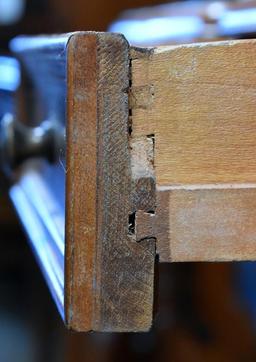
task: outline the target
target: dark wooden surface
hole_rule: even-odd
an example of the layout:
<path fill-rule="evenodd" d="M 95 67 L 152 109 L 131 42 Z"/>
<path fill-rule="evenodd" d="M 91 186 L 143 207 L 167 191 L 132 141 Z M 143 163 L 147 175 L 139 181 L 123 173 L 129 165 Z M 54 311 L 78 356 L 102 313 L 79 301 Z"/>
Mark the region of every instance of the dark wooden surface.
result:
<path fill-rule="evenodd" d="M 11 48 L 20 59 L 24 73 L 23 86 L 25 97 L 18 115 L 26 123 L 34 126 L 46 119 L 66 130 L 66 159 L 64 149 L 59 149 L 59 158 L 54 166 L 44 162 L 28 163 L 16 173 L 16 180 L 11 190 L 12 199 L 28 234 L 47 280 L 68 327 L 82 331 L 96 330 L 101 331 L 144 331 L 150 328 L 152 321 L 154 284 L 155 240 L 145 237 L 139 243 L 129 225 L 138 208 L 148 212 L 154 210 L 154 196 L 148 198 L 152 201 L 146 202 L 149 195 L 154 193 L 154 181 L 151 176 L 147 177 L 136 174 L 134 165 L 137 161 L 134 155 L 136 140 L 129 140 L 129 107 L 128 103 L 129 83 L 129 45 L 121 35 L 79 32 L 62 36 L 27 38 L 18 38 L 11 42 Z M 46 248 L 50 253 L 47 259 L 51 266 L 51 273 L 61 282 L 56 287 L 48 272 L 47 266 L 40 256 L 42 247 L 32 227 L 40 222 L 50 241 Z M 27 213 L 22 212 L 26 204 L 27 211 L 31 204 L 29 223 Z M 65 215 L 65 256 L 63 256 L 64 242 L 64 213 Z M 51 254 L 61 263 L 59 268 L 52 259 Z M 39 184 L 47 191 L 47 200 L 42 190 Z M 54 253 L 61 243 L 60 252 Z M 65 300 L 65 313 L 63 309 L 63 296 Z M 56 269 L 60 269 L 60 273 L 56 274 Z M 65 276 L 63 270 L 65 260 Z M 152 140 L 148 142 L 152 147 Z"/>
<path fill-rule="evenodd" d="M 67 172 L 67 265 L 67 297 L 66 310 L 68 325 L 78 330 L 123 331 L 142 331 L 150 328 L 152 317 L 154 267 L 154 244 L 146 240 L 138 245 L 129 233 L 129 214 L 133 212 L 131 193 L 131 174 L 130 153 L 128 139 L 128 99 L 129 77 L 129 47 L 124 38 L 119 35 L 90 33 L 73 36 L 69 43 L 68 70 L 69 95 L 68 99 Z"/>

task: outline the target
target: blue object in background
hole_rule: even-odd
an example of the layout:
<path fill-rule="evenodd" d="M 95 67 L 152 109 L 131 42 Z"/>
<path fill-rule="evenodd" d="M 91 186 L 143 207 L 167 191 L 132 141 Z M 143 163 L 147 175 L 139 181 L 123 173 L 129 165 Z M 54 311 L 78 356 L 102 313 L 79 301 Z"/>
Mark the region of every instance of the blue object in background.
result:
<path fill-rule="evenodd" d="M 15 58 L 4 56 L 0 56 L 0 120 L 5 113 L 13 113 L 14 109 L 14 92 L 16 92 L 20 85 L 21 79 L 19 62 Z"/>
<path fill-rule="evenodd" d="M 235 289 L 238 295 L 238 299 L 241 303 L 246 309 L 252 320 L 254 328 L 256 328 L 256 262 L 240 262 L 235 264 L 235 278 L 234 283 Z"/>
<path fill-rule="evenodd" d="M 160 17 L 145 19 L 128 19 L 120 20 L 112 24 L 109 29 L 110 32 L 115 32 L 122 33 L 132 45 L 158 44 L 162 42 L 193 39 L 202 35 L 204 28 L 204 23 L 199 17 L 193 16 L 178 16 L 176 17 Z"/>

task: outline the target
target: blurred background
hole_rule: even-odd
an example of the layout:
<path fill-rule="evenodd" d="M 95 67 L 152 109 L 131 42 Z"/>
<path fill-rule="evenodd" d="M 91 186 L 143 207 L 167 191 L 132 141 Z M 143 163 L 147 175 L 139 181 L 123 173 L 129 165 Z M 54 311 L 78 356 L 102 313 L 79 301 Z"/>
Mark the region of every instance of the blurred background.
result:
<path fill-rule="evenodd" d="M 90 362 L 163 361 L 186 362 L 256 362 L 256 263 L 191 263 L 159 265 L 157 308 L 154 325 L 150 333 L 112 334 L 95 333 L 89 334 L 77 334 L 66 330 L 48 291 L 7 195 L 7 182 L 1 175 L 0 183 L 0 362 Z M 2 55 L 8 54 L 8 43 L 15 35 L 22 34 L 62 33 L 77 30 L 122 31 L 133 45 L 175 44 L 184 42 L 203 41 L 236 38 L 248 38 L 256 36 L 256 1 L 219 2 L 192 1 L 171 3 L 160 0 L 26 0 L 0 0 L 0 50 Z M 4 106 L 11 110 L 12 104 L 7 102 L 0 88 L 0 114 L 5 111 Z"/>

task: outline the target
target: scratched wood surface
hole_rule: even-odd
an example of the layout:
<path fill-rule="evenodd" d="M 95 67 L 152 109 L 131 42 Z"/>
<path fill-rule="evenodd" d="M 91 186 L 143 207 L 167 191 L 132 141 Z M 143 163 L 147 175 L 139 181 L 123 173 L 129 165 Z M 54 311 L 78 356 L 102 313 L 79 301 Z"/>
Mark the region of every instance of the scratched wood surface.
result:
<path fill-rule="evenodd" d="M 134 138 L 152 134 L 154 138 L 154 167 L 157 189 L 156 216 L 149 221 L 143 216 L 139 215 L 138 233 L 155 233 L 160 261 L 255 260 L 256 254 L 256 210 L 255 182 L 256 178 L 256 108 L 255 104 L 256 84 L 255 64 L 256 40 L 244 40 L 196 44 L 131 50 L 132 66 L 132 88 L 130 96 L 130 102 L 132 110 L 132 134 Z"/>
<path fill-rule="evenodd" d="M 51 243 L 57 235 L 63 251 L 65 242 L 65 252 L 60 261 L 61 265 L 65 264 L 65 271 L 58 276 L 61 285 L 50 284 L 50 290 L 56 289 L 60 295 L 59 309 L 68 327 L 77 331 L 145 331 L 151 327 L 152 318 L 154 286 L 155 240 L 144 238 L 137 244 L 133 228 L 135 211 L 138 207 L 146 211 L 155 209 L 154 180 L 148 172 L 138 172 L 129 142 L 129 107 L 128 102 L 129 80 L 129 45 L 121 35 L 107 33 L 80 32 L 57 36 L 50 36 L 18 38 L 12 42 L 11 47 L 22 63 L 22 68 L 32 86 L 32 100 L 28 97 L 25 102 L 27 122 L 31 125 L 39 125 L 44 119 L 61 124 L 66 134 L 66 150 L 60 150 L 60 157 L 56 165 L 45 164 L 34 170 L 51 196 L 51 202 L 44 200 L 38 203 L 48 206 L 51 212 L 47 216 L 54 225 L 54 236 L 46 226 L 46 238 Z M 32 170 L 32 164 L 27 164 L 17 175 L 14 185 L 19 186 Z M 27 188 L 28 201 L 33 201 L 35 195 Z M 51 259 L 51 267 L 53 272 L 58 269 L 55 261 Z M 61 215 L 56 215 L 55 204 L 61 209 Z M 33 235 L 33 225 L 27 229 L 29 235 Z M 40 251 L 48 255 L 49 251 L 46 244 L 45 249 Z M 41 215 L 42 223 L 47 225 L 45 217 Z M 29 89 L 26 85 L 24 94 L 29 95 Z M 49 268 L 44 268 L 47 281 Z M 48 259 L 42 261 L 47 266 Z M 31 212 L 37 214 L 37 209 Z"/>
<path fill-rule="evenodd" d="M 141 331 L 150 329 L 152 319 L 155 243 L 146 239 L 140 243 L 136 243 L 133 235 L 129 235 L 129 214 L 133 213 L 132 188 L 132 177 L 128 131 L 129 46 L 123 36 L 110 34 L 83 33 L 71 37 L 68 49 L 68 119 L 67 140 L 67 194 L 66 261 L 66 312 L 68 325 L 77 330 L 122 331 Z"/>
<path fill-rule="evenodd" d="M 255 190 L 256 186 L 256 162 L 254 157 L 256 125 L 254 106 L 255 83 L 254 58 L 255 41 L 238 41 L 145 49 L 131 49 L 122 35 L 87 32 L 80 32 L 65 36 L 60 46 L 51 37 L 51 46 L 44 48 L 43 54 L 33 50 L 39 57 L 29 57 L 33 62 L 32 78 L 38 79 L 37 89 L 41 91 L 41 115 L 50 119 L 65 118 L 67 147 L 66 158 L 61 165 L 66 183 L 65 282 L 65 319 L 68 327 L 80 331 L 145 331 L 151 327 L 153 306 L 155 247 L 160 256 L 160 261 L 249 260 L 256 258 L 255 246 L 256 228 L 254 223 L 256 212 Z M 55 89 L 65 91 L 64 96 L 54 98 L 52 87 L 44 87 L 41 76 L 37 74 L 37 60 L 43 56 L 47 65 L 51 61 L 53 74 L 61 59 L 61 77 L 51 77 Z M 41 75 L 48 74 L 48 69 L 43 67 Z"/>

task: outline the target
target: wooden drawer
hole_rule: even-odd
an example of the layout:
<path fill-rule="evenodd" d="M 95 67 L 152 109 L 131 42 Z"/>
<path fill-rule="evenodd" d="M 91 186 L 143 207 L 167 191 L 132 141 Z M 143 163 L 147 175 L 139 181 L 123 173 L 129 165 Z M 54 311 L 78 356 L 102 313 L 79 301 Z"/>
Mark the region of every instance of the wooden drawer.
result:
<path fill-rule="evenodd" d="M 256 40 L 230 41 L 150 48 L 131 48 L 122 35 L 107 33 L 79 32 L 62 36 L 30 38 L 16 38 L 10 46 L 21 62 L 24 72 L 32 85 L 35 97 L 34 126 L 46 119 L 59 125 L 66 135 L 66 149 L 60 149 L 57 162 L 53 166 L 41 161 L 26 162 L 16 173 L 10 194 L 27 232 L 60 311 L 68 327 L 80 331 L 144 331 L 149 329 L 152 323 L 155 271 L 155 262 L 235 260 L 256 260 L 256 163 L 254 155 L 256 148 L 255 86 L 256 82 L 254 54 L 256 47 Z M 28 92 L 27 84 L 23 89 Z"/>

